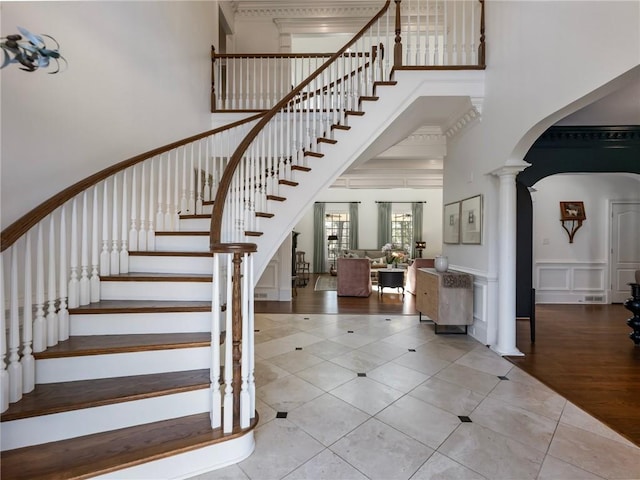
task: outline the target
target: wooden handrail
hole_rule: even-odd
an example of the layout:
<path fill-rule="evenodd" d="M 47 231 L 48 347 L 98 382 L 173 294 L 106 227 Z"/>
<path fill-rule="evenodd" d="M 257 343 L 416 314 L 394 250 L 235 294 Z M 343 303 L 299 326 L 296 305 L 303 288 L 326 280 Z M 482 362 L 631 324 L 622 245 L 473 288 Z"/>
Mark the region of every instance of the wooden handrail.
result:
<path fill-rule="evenodd" d="M 391 0 L 386 0 L 384 5 L 378 13 L 347 43 L 337 52 L 332 55 L 327 61 L 278 102 L 275 106 L 264 115 L 241 142 L 234 152 L 220 181 L 213 208 L 210 232 L 210 246 L 219 244 L 221 240 L 224 205 L 233 176 L 245 152 L 251 143 L 273 117 L 285 106 L 300 94 L 301 90 L 311 83 L 314 79 L 334 62 L 378 20 L 388 9 Z"/>
<path fill-rule="evenodd" d="M 36 224 L 59 207 L 85 190 L 105 179 L 131 166 L 148 159 L 179 147 L 206 137 L 260 118 L 265 113 L 260 113 L 245 119 L 177 141 L 130 158 L 121 162 L 106 168 L 68 187 L 31 210 L 2 231 L 0 252 L 4 251 L 13 244 Z"/>

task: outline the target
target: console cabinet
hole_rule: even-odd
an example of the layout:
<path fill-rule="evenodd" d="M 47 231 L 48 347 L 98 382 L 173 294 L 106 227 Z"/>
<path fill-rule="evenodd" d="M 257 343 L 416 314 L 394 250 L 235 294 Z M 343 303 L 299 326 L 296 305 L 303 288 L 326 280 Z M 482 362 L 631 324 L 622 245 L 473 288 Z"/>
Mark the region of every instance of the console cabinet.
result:
<path fill-rule="evenodd" d="M 467 326 L 473 323 L 473 276 L 469 274 L 455 271 L 439 272 L 430 268 L 421 268 L 417 270 L 416 287 L 416 308 L 420 313 L 420 321 L 422 321 L 422 313 L 435 323 L 435 333 L 443 333 L 438 331 L 438 326 L 447 325 L 455 325 L 464 326 L 464 333 L 467 333 Z"/>

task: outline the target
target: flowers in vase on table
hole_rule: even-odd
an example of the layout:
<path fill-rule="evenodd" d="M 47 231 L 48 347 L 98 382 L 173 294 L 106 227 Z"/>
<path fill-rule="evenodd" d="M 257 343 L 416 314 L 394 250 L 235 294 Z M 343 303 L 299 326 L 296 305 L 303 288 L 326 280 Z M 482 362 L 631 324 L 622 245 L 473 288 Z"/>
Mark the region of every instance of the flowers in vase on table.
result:
<path fill-rule="evenodd" d="M 393 243 L 388 243 L 381 247 L 381 251 L 382 251 L 385 257 L 387 264 L 392 264 L 396 265 L 399 263 L 404 261 L 406 254 L 400 247 Z"/>

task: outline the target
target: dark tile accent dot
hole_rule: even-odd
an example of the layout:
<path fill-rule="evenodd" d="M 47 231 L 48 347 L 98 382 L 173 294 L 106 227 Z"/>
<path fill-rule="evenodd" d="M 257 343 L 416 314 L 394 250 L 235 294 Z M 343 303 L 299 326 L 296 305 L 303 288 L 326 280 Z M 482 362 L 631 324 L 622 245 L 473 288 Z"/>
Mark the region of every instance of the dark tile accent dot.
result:
<path fill-rule="evenodd" d="M 354 333 L 354 331 L 352 330 L 348 330 L 347 333 Z"/>
<path fill-rule="evenodd" d="M 256 333 L 261 331 L 259 329 L 255 329 L 254 332 Z"/>
<path fill-rule="evenodd" d="M 311 318 L 309 317 L 304 317 L 304 320 L 308 320 Z"/>
<path fill-rule="evenodd" d="M 466 423 L 470 423 L 473 421 L 467 416 L 458 416 L 461 422 Z"/>
<path fill-rule="evenodd" d="M 497 377 L 501 380 L 509 380 L 508 377 L 504 376 L 499 376 Z"/>
<path fill-rule="evenodd" d="M 392 321 L 391 320 L 390 318 L 388 318 L 384 320 L 388 321 Z"/>
<path fill-rule="evenodd" d="M 416 352 L 416 350 L 414 349 L 408 349 L 409 352 Z"/>
<path fill-rule="evenodd" d="M 367 376 L 366 373 L 358 373 L 358 375 L 357 373 L 358 377 L 365 377 Z"/>
<path fill-rule="evenodd" d="M 301 347 L 295 347 L 295 349 L 296 351 L 304 349 Z"/>
<path fill-rule="evenodd" d="M 277 412 L 276 417 L 277 418 L 287 418 L 288 412 Z"/>

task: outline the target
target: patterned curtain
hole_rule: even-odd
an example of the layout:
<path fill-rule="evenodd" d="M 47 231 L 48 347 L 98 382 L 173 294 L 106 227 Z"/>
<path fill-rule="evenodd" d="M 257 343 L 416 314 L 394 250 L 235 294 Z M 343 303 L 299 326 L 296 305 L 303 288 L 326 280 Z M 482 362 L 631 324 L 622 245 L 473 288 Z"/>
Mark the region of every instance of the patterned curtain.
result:
<path fill-rule="evenodd" d="M 358 249 L 359 245 L 358 232 L 358 222 L 359 202 L 351 202 L 349 208 L 350 231 L 349 242 L 349 249 Z"/>
<path fill-rule="evenodd" d="M 326 268 L 325 265 L 326 261 L 325 252 L 325 203 L 319 202 L 314 204 L 314 239 L 313 262 L 313 272 L 317 273 L 324 272 Z"/>
<path fill-rule="evenodd" d="M 391 243 L 391 224 L 392 206 L 391 202 L 378 202 L 378 232 L 377 230 L 378 247 L 381 247 L 387 243 Z"/>
<path fill-rule="evenodd" d="M 412 202 L 412 221 L 413 243 L 411 247 L 411 258 L 417 258 L 417 252 L 415 246 L 415 242 L 425 240 L 422 238 L 423 222 L 423 202 Z"/>

